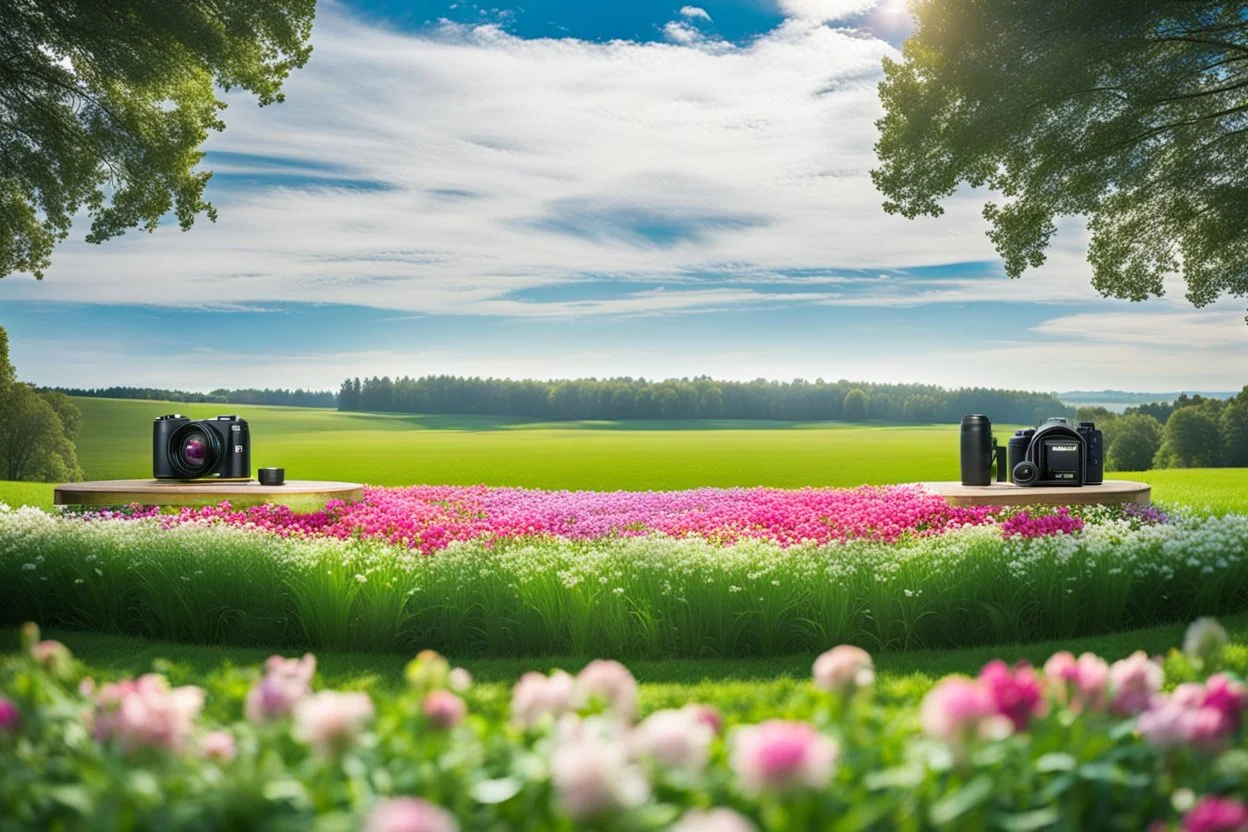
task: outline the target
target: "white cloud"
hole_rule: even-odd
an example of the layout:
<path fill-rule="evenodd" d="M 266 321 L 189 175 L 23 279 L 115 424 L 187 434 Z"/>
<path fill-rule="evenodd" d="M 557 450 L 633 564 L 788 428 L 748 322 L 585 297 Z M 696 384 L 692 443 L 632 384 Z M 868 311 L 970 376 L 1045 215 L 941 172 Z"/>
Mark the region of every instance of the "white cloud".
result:
<path fill-rule="evenodd" d="M 876 6 L 879 0 L 779 0 L 780 11 L 787 17 L 821 22 L 843 20 L 869 11 Z"/>
<path fill-rule="evenodd" d="M 288 81 L 286 103 L 261 110 L 244 97 L 230 96 L 226 132 L 209 140 L 209 149 L 330 165 L 332 177 L 383 183 L 379 190 L 320 188 L 219 191 L 221 220 L 184 234 L 172 226 L 95 246 L 72 241 L 60 249 L 43 284 L 11 278 L 0 283 L 0 299 L 32 297 L 105 303 L 342 302 L 429 313 L 480 314 L 508 307 L 516 314 L 544 314 L 537 304 L 512 303 L 513 290 L 575 282 L 591 274 L 667 285 L 700 273 L 732 278 L 812 268 L 888 268 L 991 258 L 975 194 L 955 199 L 941 221 L 910 222 L 885 215 L 868 176 L 879 106 L 874 87 L 888 44 L 807 21 L 791 21 L 742 47 L 703 39 L 691 45 L 515 38 L 495 26 L 445 26 L 429 34 L 400 33 L 368 26 L 329 4 L 318 14 L 313 61 Z M 631 312 L 635 302 L 622 297 L 620 311 Z M 579 206 L 592 206 L 593 216 L 578 216 Z"/>
<path fill-rule="evenodd" d="M 680 9 L 680 15 L 688 19 L 702 19 L 708 21 L 712 20 L 711 15 L 704 9 L 696 6 L 686 5 Z"/>
<path fill-rule="evenodd" d="M 690 44 L 701 40 L 703 36 L 699 30 L 694 26 L 678 21 L 671 21 L 666 24 L 664 28 L 664 35 L 670 41 L 680 44 Z"/>

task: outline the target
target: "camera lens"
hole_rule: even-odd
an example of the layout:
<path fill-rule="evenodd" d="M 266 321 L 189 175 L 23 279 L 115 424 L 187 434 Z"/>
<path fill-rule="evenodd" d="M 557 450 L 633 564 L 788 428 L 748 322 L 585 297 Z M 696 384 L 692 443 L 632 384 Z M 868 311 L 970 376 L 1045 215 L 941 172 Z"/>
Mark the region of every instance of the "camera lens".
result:
<path fill-rule="evenodd" d="M 220 444 L 215 435 L 201 423 L 190 423 L 181 427 L 172 434 L 169 441 L 169 460 L 175 474 L 183 478 L 195 478 L 207 476 L 214 473 L 220 458 Z"/>
<path fill-rule="evenodd" d="M 196 468 L 202 467 L 207 459 L 208 452 L 207 439 L 202 433 L 193 433 L 182 441 L 179 450 L 180 457 L 189 467 Z"/>
<path fill-rule="evenodd" d="M 1027 461 L 1023 461 L 1018 463 L 1014 468 L 1012 474 L 1013 481 L 1016 485 L 1025 487 L 1033 485 L 1036 481 L 1038 477 L 1039 471 L 1037 467 L 1034 463 Z"/>

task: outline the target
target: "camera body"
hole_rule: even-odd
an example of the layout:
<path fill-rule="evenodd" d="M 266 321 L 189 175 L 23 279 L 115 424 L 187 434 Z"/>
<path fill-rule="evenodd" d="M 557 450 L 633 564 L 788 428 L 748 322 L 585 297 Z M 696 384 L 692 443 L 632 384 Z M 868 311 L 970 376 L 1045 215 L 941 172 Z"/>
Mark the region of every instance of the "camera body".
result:
<path fill-rule="evenodd" d="M 200 420 L 193 420 L 179 414 L 169 414 L 155 419 L 153 429 L 153 476 L 158 479 L 177 479 L 188 480 L 205 478 L 250 479 L 250 436 L 247 422 L 235 415 L 226 415 Z"/>
<path fill-rule="evenodd" d="M 1075 427 L 1068 418 L 1049 418 L 1036 428 L 1017 431 L 1009 441 L 1007 448 L 1008 466 L 1013 484 L 1024 487 L 1041 486 L 1077 486 L 1102 484 L 1104 471 L 1103 434 L 1092 422 L 1081 422 Z"/>

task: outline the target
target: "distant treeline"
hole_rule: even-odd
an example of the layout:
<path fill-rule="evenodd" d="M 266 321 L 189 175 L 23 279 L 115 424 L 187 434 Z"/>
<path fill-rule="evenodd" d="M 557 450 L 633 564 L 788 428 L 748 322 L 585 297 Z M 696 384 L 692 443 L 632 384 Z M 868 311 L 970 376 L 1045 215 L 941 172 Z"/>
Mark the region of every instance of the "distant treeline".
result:
<path fill-rule="evenodd" d="M 1180 395 L 1174 402 L 1145 404 L 1129 408 L 1120 416 L 1100 407 L 1085 406 L 1078 409 L 1078 418 L 1095 420 L 1104 433 L 1108 466 L 1115 471 L 1134 471 L 1158 468 L 1248 467 L 1248 386 L 1237 395 L 1226 400 L 1198 395 Z"/>
<path fill-rule="evenodd" d="M 511 416 L 555 420 L 704 419 L 708 418 L 805 421 L 832 420 L 925 423 L 957 421 L 966 413 L 980 412 L 1001 423 L 1033 423 L 1050 416 L 1072 416 L 1075 412 L 1052 394 L 981 388 L 950 390 L 935 386 L 908 384 L 877 384 L 844 381 L 717 381 L 707 377 L 653 381 L 631 378 L 548 381 L 429 376 L 420 378 L 357 378 L 344 381 L 338 395 L 339 410 Z"/>
<path fill-rule="evenodd" d="M 224 403 L 313 407 L 336 407 L 338 397 L 331 391 L 318 391 L 299 389 L 219 389 L 205 393 L 153 388 L 118 387 L 88 389 L 66 388 L 52 388 L 70 396 L 148 400 L 172 401 L 182 403 Z"/>

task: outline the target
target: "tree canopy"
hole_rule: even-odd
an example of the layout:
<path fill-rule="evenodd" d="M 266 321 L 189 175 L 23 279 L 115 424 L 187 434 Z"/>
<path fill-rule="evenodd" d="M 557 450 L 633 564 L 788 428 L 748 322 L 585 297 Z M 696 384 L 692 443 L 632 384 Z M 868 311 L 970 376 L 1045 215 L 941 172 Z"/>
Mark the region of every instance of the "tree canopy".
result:
<path fill-rule="evenodd" d="M 1104 295 L 1137 301 L 1162 294 L 1165 275 L 1181 272 L 1190 302 L 1201 307 L 1224 295 L 1248 295 L 1248 26 L 1248 3 L 1208 0 L 912 0 L 916 28 L 903 47 L 902 61 L 885 60 L 880 93 L 886 110 L 876 148 L 881 164 L 872 174 L 888 212 L 910 217 L 942 214 L 941 202 L 963 184 L 991 189 L 998 196 L 984 209 L 990 235 L 1011 278 L 1042 264 L 1059 216 L 1080 216 L 1088 222 L 1093 285 Z"/>
<path fill-rule="evenodd" d="M 77 459 L 75 441 L 82 425 L 81 413 L 68 397 L 58 392 L 38 392 L 30 385 L 16 381 L 14 370 L 9 358 L 7 332 L 0 326 L 0 480 L 68 481 L 82 479 L 83 474 Z"/>
<path fill-rule="evenodd" d="M 54 245 L 68 235 L 75 215 L 84 210 L 92 220 L 86 240 L 97 244 L 133 228 L 154 229 L 162 217 L 173 211 L 182 229 L 189 229 L 200 213 L 215 221 L 215 210 L 202 196 L 211 172 L 196 169 L 209 131 L 223 129 L 217 92 L 241 89 L 255 93 L 261 106 L 282 100 L 281 85 L 290 73 L 307 62 L 315 0 L 6 0 L 0 4 L 0 276 L 25 271 L 41 278 L 50 264 Z"/>

